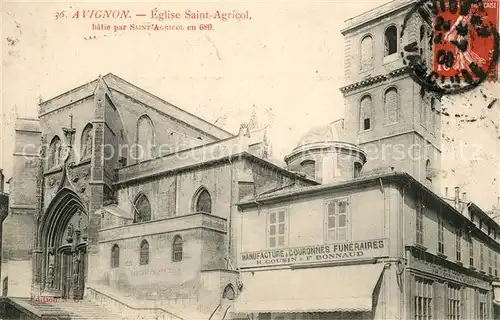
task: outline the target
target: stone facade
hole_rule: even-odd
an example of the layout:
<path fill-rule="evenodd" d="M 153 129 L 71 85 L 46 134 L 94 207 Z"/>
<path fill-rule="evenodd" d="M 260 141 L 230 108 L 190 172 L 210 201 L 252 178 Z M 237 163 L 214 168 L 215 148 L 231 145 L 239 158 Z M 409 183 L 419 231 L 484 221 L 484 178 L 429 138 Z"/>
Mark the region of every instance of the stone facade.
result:
<path fill-rule="evenodd" d="M 430 21 L 425 12 L 415 13 L 407 23 L 401 39 L 404 18 L 415 2 L 404 0 L 396 0 L 346 21 L 346 27 L 342 30 L 345 40 L 345 59 L 347 85 L 341 88 L 346 100 L 346 116 L 345 123 L 350 141 L 354 141 L 366 152 L 368 160 L 364 169 L 368 171 L 373 169 L 393 166 L 397 169 L 410 173 L 420 181 L 426 183 L 434 190 L 439 190 L 439 176 L 435 174 L 441 167 L 441 142 L 440 103 L 438 99 L 418 86 L 411 78 L 401 55 L 402 47 L 407 44 L 416 41 L 423 50 L 427 51 L 430 61 L 433 56 L 425 42 L 419 40 L 421 28 L 425 39 L 431 27 Z M 362 57 L 361 53 L 365 51 L 361 45 L 367 37 L 371 38 L 373 49 L 370 57 Z M 395 50 L 388 53 L 388 44 L 393 42 Z M 368 66 L 361 64 L 369 60 Z"/>
<path fill-rule="evenodd" d="M 11 213 L 4 222 L 2 277 L 9 278 L 9 293 L 18 297 L 44 297 L 105 300 L 112 296 L 118 301 L 133 299 L 136 307 L 146 305 L 153 300 L 156 307 L 193 311 L 209 314 L 220 305 L 224 290 L 237 287 L 237 273 L 234 268 L 237 254 L 237 202 L 243 197 L 291 185 L 303 186 L 318 184 L 314 180 L 294 174 L 263 159 L 267 144 L 265 132 L 251 131 L 245 125 L 235 136 L 113 75 L 109 74 L 40 104 L 39 119 L 19 119 L 16 132 L 15 169 L 12 186 Z"/>

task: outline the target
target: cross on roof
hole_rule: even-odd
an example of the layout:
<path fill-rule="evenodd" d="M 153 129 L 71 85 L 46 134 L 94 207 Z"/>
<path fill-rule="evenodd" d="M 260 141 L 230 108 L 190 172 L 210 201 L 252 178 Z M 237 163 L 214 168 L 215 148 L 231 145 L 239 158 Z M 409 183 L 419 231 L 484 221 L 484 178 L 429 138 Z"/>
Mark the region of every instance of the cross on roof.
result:
<path fill-rule="evenodd" d="M 72 144 L 72 139 L 73 135 L 76 131 L 74 127 L 73 129 L 73 115 L 72 113 L 69 115 L 70 119 L 70 127 L 68 128 L 63 128 L 63 130 L 67 139 L 69 145 L 71 146 Z"/>

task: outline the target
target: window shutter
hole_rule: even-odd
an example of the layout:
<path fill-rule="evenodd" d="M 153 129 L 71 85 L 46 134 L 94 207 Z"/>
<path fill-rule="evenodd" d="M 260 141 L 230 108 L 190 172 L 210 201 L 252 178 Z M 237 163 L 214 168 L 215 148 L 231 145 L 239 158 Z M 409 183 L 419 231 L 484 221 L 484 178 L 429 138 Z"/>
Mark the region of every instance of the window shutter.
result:
<path fill-rule="evenodd" d="M 266 247 L 270 248 L 270 232 L 269 228 L 270 224 L 270 212 L 267 212 L 266 215 Z"/>

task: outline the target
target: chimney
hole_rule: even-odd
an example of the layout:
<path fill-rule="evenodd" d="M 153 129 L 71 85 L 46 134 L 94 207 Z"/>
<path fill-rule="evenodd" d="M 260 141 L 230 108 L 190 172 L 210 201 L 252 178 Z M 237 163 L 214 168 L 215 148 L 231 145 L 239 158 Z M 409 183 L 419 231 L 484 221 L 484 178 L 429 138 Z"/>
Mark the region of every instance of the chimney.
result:
<path fill-rule="evenodd" d="M 462 199 L 465 203 L 466 201 L 466 192 L 463 192 L 462 195 Z"/>
<path fill-rule="evenodd" d="M 4 170 L 0 169 L 0 192 L 4 192 L 4 181 L 5 175 L 4 177 L 3 171 Z"/>
<path fill-rule="evenodd" d="M 448 197 L 448 187 L 445 187 L 445 197 Z"/>
<path fill-rule="evenodd" d="M 455 187 L 455 206 L 458 210 L 459 207 L 460 199 L 460 189 L 457 185 L 457 187 Z"/>

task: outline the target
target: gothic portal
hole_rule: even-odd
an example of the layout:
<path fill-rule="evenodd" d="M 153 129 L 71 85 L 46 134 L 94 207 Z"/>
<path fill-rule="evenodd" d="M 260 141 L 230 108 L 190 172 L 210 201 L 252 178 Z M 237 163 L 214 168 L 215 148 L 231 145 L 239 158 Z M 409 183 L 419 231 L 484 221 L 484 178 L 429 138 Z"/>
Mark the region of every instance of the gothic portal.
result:
<path fill-rule="evenodd" d="M 40 224 L 40 231 L 41 255 L 41 279 L 40 283 L 42 291 L 54 296 L 69 299 L 82 299 L 84 293 L 87 263 L 87 251 L 88 239 L 87 230 L 89 218 L 81 199 L 73 192 L 68 189 L 62 189 L 54 198 Z"/>

